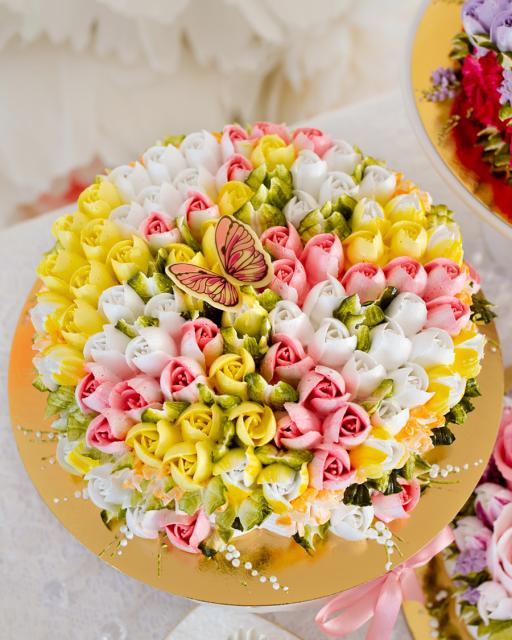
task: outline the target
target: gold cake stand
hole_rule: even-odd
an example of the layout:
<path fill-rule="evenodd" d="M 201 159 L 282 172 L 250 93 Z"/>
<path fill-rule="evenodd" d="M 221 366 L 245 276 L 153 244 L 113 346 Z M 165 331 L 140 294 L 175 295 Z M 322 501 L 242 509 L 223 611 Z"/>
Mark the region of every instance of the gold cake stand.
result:
<path fill-rule="evenodd" d="M 450 132 L 452 126 L 449 115 L 451 104 L 429 102 L 423 95 L 430 87 L 430 77 L 435 68 L 453 66 L 449 54 L 452 47 L 452 39 L 461 29 L 461 2 L 457 0 L 425 0 L 420 11 L 410 39 L 407 71 L 404 80 L 404 95 L 411 122 L 421 144 L 438 172 L 447 183 L 466 203 L 469 207 L 496 230 L 507 238 L 512 240 L 512 222 L 501 213 L 493 200 L 491 189 L 463 166 L 456 157 L 455 148 Z"/>
<path fill-rule="evenodd" d="M 87 548 L 118 570 L 151 586 L 195 600 L 228 605 L 273 607 L 321 599 L 383 575 L 386 558 L 383 547 L 370 541 L 348 542 L 333 536 L 311 557 L 293 541 L 262 531 L 251 533 L 236 542 L 241 555 L 241 567 L 235 568 L 218 554 L 211 559 L 173 549 L 163 551 L 157 541 L 135 538 L 117 555 L 119 533 L 106 528 L 96 507 L 88 500 L 73 497 L 84 487 L 82 480 L 66 473 L 54 461 L 56 441 L 48 438 L 52 423 L 44 419 L 45 395 L 33 388 L 32 341 L 34 333 L 27 312 L 34 303 L 36 286 L 28 297 L 20 316 L 13 342 L 9 370 L 9 396 L 14 438 L 28 474 L 47 506 L 67 529 Z M 455 428 L 457 439 L 451 447 L 439 447 L 429 454 L 430 461 L 443 465 L 461 466 L 470 462 L 470 467 L 444 486 L 435 485 L 425 493 L 411 517 L 397 525 L 395 530 L 401 539 L 400 548 L 404 560 L 416 553 L 453 519 L 473 490 L 482 471 L 482 465 L 474 466 L 473 461 L 489 458 L 498 431 L 503 395 L 503 369 L 497 335 L 493 324 L 483 329 L 489 339 L 479 380 L 483 396 L 475 400 L 476 408 L 463 426 Z M 242 567 L 247 560 L 262 574 L 276 576 L 280 584 L 288 586 L 288 590 L 274 590 L 268 582 L 263 584 Z"/>

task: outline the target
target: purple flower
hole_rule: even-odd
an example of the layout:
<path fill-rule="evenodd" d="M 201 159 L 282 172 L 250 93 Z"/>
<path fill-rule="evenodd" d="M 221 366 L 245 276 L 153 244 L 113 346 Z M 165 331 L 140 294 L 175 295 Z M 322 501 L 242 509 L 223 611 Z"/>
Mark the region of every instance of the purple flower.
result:
<path fill-rule="evenodd" d="M 432 91 L 427 92 L 426 96 L 429 101 L 436 102 L 441 102 L 454 97 L 458 88 L 459 84 L 456 74 L 452 68 L 438 67 L 431 75 Z"/>
<path fill-rule="evenodd" d="M 490 32 L 492 40 L 500 52 L 508 52 L 512 51 L 512 7 L 510 3 L 506 5 L 509 9 L 499 12 L 494 18 L 492 22 Z"/>
<path fill-rule="evenodd" d="M 467 0 L 462 10 L 462 19 L 464 30 L 471 39 L 473 35 L 480 34 L 489 34 L 493 20 L 497 14 L 507 8 L 510 4 L 509 0 Z"/>
<path fill-rule="evenodd" d="M 480 593 L 478 588 L 473 587 L 469 587 L 461 596 L 462 600 L 472 605 L 477 605 L 480 597 Z"/>
<path fill-rule="evenodd" d="M 486 549 L 469 549 L 460 553 L 456 560 L 455 569 L 456 572 L 462 575 L 466 575 L 479 572 L 486 568 L 487 564 L 487 554 Z"/>

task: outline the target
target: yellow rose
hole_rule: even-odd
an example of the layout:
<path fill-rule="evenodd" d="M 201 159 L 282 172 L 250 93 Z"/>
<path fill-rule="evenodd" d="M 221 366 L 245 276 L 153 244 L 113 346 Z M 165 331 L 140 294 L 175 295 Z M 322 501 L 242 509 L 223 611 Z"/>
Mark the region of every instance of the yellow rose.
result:
<path fill-rule="evenodd" d="M 387 235 L 387 242 L 389 247 L 390 259 L 402 256 L 407 256 L 420 261 L 426 250 L 428 238 L 427 233 L 423 226 L 417 222 L 409 221 L 401 221 L 393 224 L 390 229 Z"/>
<path fill-rule="evenodd" d="M 212 443 L 208 440 L 201 440 L 194 442 L 190 441 L 186 442 L 181 442 L 173 445 L 169 448 L 164 457 L 164 463 L 169 465 L 171 475 L 175 483 L 181 488 L 186 491 L 193 491 L 203 488 L 206 482 L 212 476 Z"/>
<path fill-rule="evenodd" d="M 244 295 L 241 308 L 237 312 L 227 311 L 223 312 L 221 323 L 223 327 L 234 327 L 239 335 L 247 335 L 258 339 L 263 335 L 267 335 L 270 331 L 270 322 L 268 317 L 268 313 L 258 302 L 252 295 Z"/>
<path fill-rule="evenodd" d="M 434 394 L 429 400 L 425 406 L 427 410 L 435 413 L 444 415 L 456 404 L 461 400 L 465 392 L 466 380 L 458 373 L 454 371 L 453 366 L 439 365 L 428 370 L 429 384 L 428 391 Z"/>
<path fill-rule="evenodd" d="M 167 260 L 167 266 L 174 263 L 185 262 L 190 262 L 195 258 L 196 253 L 191 247 L 186 244 L 182 243 L 171 243 L 167 248 L 169 252 Z"/>
<path fill-rule="evenodd" d="M 274 134 L 264 136 L 259 139 L 251 154 L 251 161 L 255 167 L 265 163 L 269 171 L 274 170 L 278 164 L 283 164 L 290 170 L 296 156 L 296 151 L 292 144 L 287 145 L 279 136 Z"/>
<path fill-rule="evenodd" d="M 424 222 L 426 217 L 424 205 L 417 192 L 410 192 L 412 193 L 398 195 L 391 199 L 385 206 L 385 216 L 393 223 L 401 221 L 408 221 L 420 223 Z"/>
<path fill-rule="evenodd" d="M 85 189 L 80 195 L 78 199 L 78 206 L 79 210 L 89 217 L 98 218 L 107 218 L 112 210 L 120 206 L 122 202 L 115 186 L 107 180 L 98 179 L 97 181 Z"/>
<path fill-rule="evenodd" d="M 84 253 L 89 260 L 96 260 L 101 262 L 105 262 L 107 258 L 107 254 L 114 245 L 124 238 L 119 227 L 113 221 L 102 219 L 95 219 L 90 221 L 82 228 L 80 236 L 81 245 Z"/>
<path fill-rule="evenodd" d="M 46 386 L 50 388 L 55 385 L 76 386 L 84 375 L 83 356 L 81 352 L 66 344 L 58 344 L 49 347 L 42 352 L 41 355 L 34 358 L 34 364 L 37 370 Z"/>
<path fill-rule="evenodd" d="M 79 475 L 84 475 L 100 464 L 100 461 L 83 454 L 86 447 L 84 441 L 82 441 L 77 445 L 64 457 L 65 462 L 77 471 Z"/>
<path fill-rule="evenodd" d="M 250 446 L 244 449 L 240 448 L 230 449 L 218 462 L 213 465 L 212 472 L 214 476 L 220 475 L 228 492 L 228 501 L 234 505 L 238 505 L 247 497 L 251 494 L 251 486 L 255 483 L 256 479 L 262 468 L 262 464 L 254 453 L 254 448 Z"/>
<path fill-rule="evenodd" d="M 276 421 L 274 413 L 269 406 L 253 402 L 244 402 L 228 411 L 228 418 L 235 422 L 236 433 L 241 442 L 247 446 L 261 446 L 271 441 L 275 435 L 276 429 Z"/>
<path fill-rule="evenodd" d="M 209 268 L 218 272 L 220 268 L 220 263 L 217 251 L 215 239 L 215 225 L 208 225 L 203 236 L 201 245 L 202 249 L 202 253 L 204 256 L 207 264 Z"/>
<path fill-rule="evenodd" d="M 385 218 L 383 207 L 377 201 L 367 198 L 363 198 L 357 202 L 350 221 L 351 227 L 354 232 L 361 231 L 379 232 L 384 233 L 389 228 L 390 224 Z"/>
<path fill-rule="evenodd" d="M 232 182 L 227 182 L 220 188 L 218 199 L 218 205 L 221 215 L 231 215 L 240 209 L 253 195 L 253 191 L 245 183 L 237 181 L 230 181 Z"/>
<path fill-rule="evenodd" d="M 385 249 L 381 232 L 377 230 L 363 230 L 357 231 L 351 234 L 344 240 L 343 245 L 345 254 L 351 265 L 361 262 L 370 262 L 380 264 L 384 261 Z"/>
<path fill-rule="evenodd" d="M 132 427 L 128 432 L 125 440 L 127 445 L 134 449 L 136 455 L 144 464 L 157 469 L 162 468 L 164 456 L 170 448 L 181 440 L 180 428 L 166 420 L 160 420 L 156 423 L 140 423 Z"/>
<path fill-rule="evenodd" d="M 194 403 L 181 413 L 176 423 L 181 430 L 182 439 L 185 441 L 196 441 L 209 439 L 213 441 L 217 440 L 221 434 L 224 414 L 220 408 L 215 404 L 210 407 L 200 403 Z"/>
<path fill-rule="evenodd" d="M 219 393 L 238 396 L 244 400 L 248 399 L 247 390 L 247 383 L 243 380 L 247 374 L 255 372 L 255 364 L 253 358 L 247 350 L 241 349 L 239 354 L 233 354 L 229 353 L 218 357 L 211 365 L 209 371 L 209 377 L 212 384 Z"/>
<path fill-rule="evenodd" d="M 146 273 L 151 259 L 151 254 L 147 244 L 143 240 L 134 234 L 130 240 L 123 240 L 115 244 L 108 253 L 107 262 L 111 267 L 120 283 L 126 282 L 134 275 L 140 271 Z"/>
<path fill-rule="evenodd" d="M 398 442 L 387 433 L 384 429 L 374 428 L 371 435 L 363 444 L 356 447 L 349 452 L 351 464 L 351 467 L 357 470 L 357 474 L 358 480 L 363 481 L 369 478 L 374 479 L 380 478 L 383 474 L 395 469 L 401 468 L 406 462 L 409 453 L 403 444 Z"/>
<path fill-rule="evenodd" d="M 453 339 L 455 350 L 455 356 L 454 363 L 450 366 L 454 371 L 466 378 L 474 378 L 479 374 L 481 367 L 480 362 L 483 358 L 486 340 L 484 334 L 480 333 L 475 325 L 471 323 L 458 334 Z"/>
<path fill-rule="evenodd" d="M 68 284 L 71 277 L 75 271 L 86 263 L 86 260 L 78 254 L 70 251 L 62 250 L 54 250 L 45 255 L 37 269 L 37 273 L 48 289 L 59 293 L 65 296 L 69 294 L 69 288 Z"/>
<path fill-rule="evenodd" d="M 439 257 L 451 259 L 461 266 L 463 261 L 463 254 L 462 241 L 459 226 L 455 223 L 437 225 L 428 230 L 428 243 L 424 261 L 428 262 Z"/>
<path fill-rule="evenodd" d="M 69 306 L 72 302 L 68 298 L 54 291 L 45 290 L 37 294 L 37 303 L 30 311 L 30 315 L 34 326 L 39 333 L 48 333 L 55 343 L 61 339 L 59 319 L 63 313 Z"/>
<path fill-rule="evenodd" d="M 73 215 L 64 215 L 56 219 L 52 226 L 52 233 L 57 240 L 64 249 L 80 254 L 82 253 L 82 249 L 80 241 L 80 236 L 75 226 L 75 220 Z"/>
<path fill-rule="evenodd" d="M 82 350 L 88 338 L 92 335 L 102 330 L 104 321 L 100 313 L 90 304 L 84 300 L 77 299 L 62 314 L 59 321 L 62 335 L 68 344 L 79 350 Z"/>
<path fill-rule="evenodd" d="M 71 292 L 75 297 L 86 301 L 96 307 L 98 302 L 99 297 L 104 290 L 117 284 L 117 282 L 106 265 L 93 259 L 90 263 L 79 268 L 72 276 L 69 285 Z"/>

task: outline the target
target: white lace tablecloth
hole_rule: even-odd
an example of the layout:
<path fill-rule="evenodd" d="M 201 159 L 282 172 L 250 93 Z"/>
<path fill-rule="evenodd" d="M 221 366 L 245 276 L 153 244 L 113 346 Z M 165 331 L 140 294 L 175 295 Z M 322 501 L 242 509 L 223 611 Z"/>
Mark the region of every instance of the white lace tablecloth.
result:
<path fill-rule="evenodd" d="M 13 442 L 8 411 L 6 384 L 9 351 L 16 320 L 24 299 L 34 280 L 34 270 L 42 252 L 50 247 L 51 214 L 0 232 L 0 252 L 2 268 L 0 272 L 0 408 L 0 592 L 0 637 L 9 640 L 17 638 L 36 640 L 162 640 L 193 605 L 189 602 L 152 589 L 112 569 L 80 545 L 49 512 L 28 479 Z M 512 309 L 512 299 L 502 267 L 497 266 L 482 238 L 480 225 L 433 171 L 411 132 L 398 92 L 386 97 L 351 108 L 319 116 L 312 122 L 330 133 L 358 144 L 368 153 L 387 159 L 390 165 L 405 172 L 432 193 L 435 201 L 447 203 L 459 213 L 459 221 L 464 230 L 467 253 L 483 274 L 486 294 L 496 302 L 502 315 L 499 325 L 508 363 L 512 360 L 512 342 L 507 320 Z M 315 607 L 310 606 L 289 613 L 271 614 L 267 616 L 305 640 L 320 638 L 313 621 Z M 394 634 L 394 640 L 410 638 L 404 622 L 400 620 Z M 222 640 L 212 627 L 210 640 Z M 352 640 L 363 638 L 362 632 L 351 635 Z M 230 615 L 221 609 L 219 615 Z"/>

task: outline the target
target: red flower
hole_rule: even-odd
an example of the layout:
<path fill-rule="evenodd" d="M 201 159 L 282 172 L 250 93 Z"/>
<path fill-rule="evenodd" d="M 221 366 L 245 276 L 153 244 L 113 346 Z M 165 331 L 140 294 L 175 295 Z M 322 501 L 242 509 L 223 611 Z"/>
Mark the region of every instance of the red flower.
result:
<path fill-rule="evenodd" d="M 486 126 L 492 125 L 501 128 L 505 127 L 499 118 L 500 96 L 498 89 L 502 81 L 502 68 L 497 61 L 495 53 L 491 51 L 483 57 L 477 58 L 470 55 L 465 58 L 462 67 L 462 89 L 465 99 L 465 110 L 472 110 L 472 116 Z"/>

